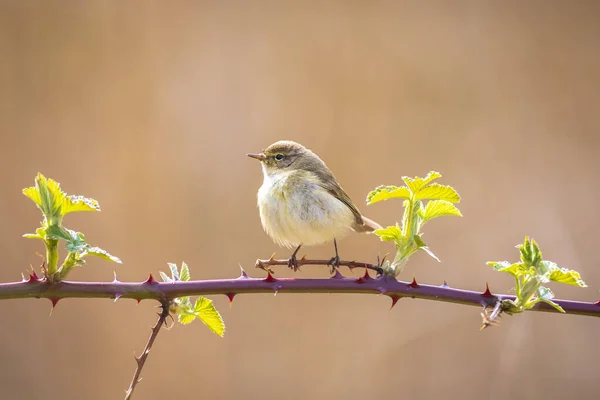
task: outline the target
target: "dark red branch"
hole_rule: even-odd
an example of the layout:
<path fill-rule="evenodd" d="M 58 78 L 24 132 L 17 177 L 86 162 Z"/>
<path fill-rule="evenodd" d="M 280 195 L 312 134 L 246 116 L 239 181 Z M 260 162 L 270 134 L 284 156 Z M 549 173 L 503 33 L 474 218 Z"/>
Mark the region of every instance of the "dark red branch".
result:
<path fill-rule="evenodd" d="M 153 281 L 151 285 L 146 282 L 134 283 L 112 282 L 103 283 L 93 282 L 76 282 L 66 281 L 55 283 L 50 283 L 44 280 L 27 280 L 20 282 L 0 284 L 0 299 L 23 298 L 48 298 L 52 299 L 73 298 L 127 298 L 139 300 L 146 299 L 160 300 L 165 299 L 171 300 L 177 297 L 199 295 L 224 295 L 229 296 L 248 293 L 336 293 L 381 294 L 394 298 L 409 297 L 455 303 L 481 307 L 486 305 L 493 308 L 499 300 L 516 298 L 508 295 L 494 295 L 488 292 L 480 292 L 451 288 L 446 285 L 437 286 L 396 280 L 385 276 L 373 278 L 346 278 L 337 274 L 333 277 L 321 279 L 269 278 L 249 278 L 244 275 L 236 279 L 228 279 L 166 283 Z M 600 316 L 600 304 L 565 300 L 553 300 L 569 314 Z M 559 312 L 552 307 L 540 302 L 533 307 L 533 311 Z"/>

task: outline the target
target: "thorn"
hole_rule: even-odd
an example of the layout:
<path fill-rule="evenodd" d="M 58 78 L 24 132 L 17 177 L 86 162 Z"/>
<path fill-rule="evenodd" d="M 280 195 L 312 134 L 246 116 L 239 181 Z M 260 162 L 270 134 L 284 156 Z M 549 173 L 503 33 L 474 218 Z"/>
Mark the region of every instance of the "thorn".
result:
<path fill-rule="evenodd" d="M 52 315 L 52 313 L 57 304 L 60 299 L 61 298 L 55 297 L 49 297 L 48 299 L 51 301 L 52 305 L 50 312 L 50 315 Z"/>
<path fill-rule="evenodd" d="M 342 279 L 344 278 L 342 274 L 340 273 L 339 269 L 336 269 L 334 275 L 329 278 L 332 279 Z"/>
<path fill-rule="evenodd" d="M 306 255 L 307 254 L 303 255 L 301 259 L 300 258 L 299 262 L 305 262 L 306 260 Z"/>
<path fill-rule="evenodd" d="M 407 285 L 410 287 L 414 289 L 416 289 L 420 287 L 420 285 L 416 282 L 416 278 L 417 277 L 413 276 L 413 281 L 409 284 Z"/>
<path fill-rule="evenodd" d="M 119 280 L 118 280 L 116 271 L 113 271 L 114 276 L 113 283 L 119 283 Z"/>
<path fill-rule="evenodd" d="M 24 275 L 25 274 L 21 273 L 22 279 L 23 282 L 27 282 L 27 280 Z"/>
<path fill-rule="evenodd" d="M 391 310 L 402 297 L 397 295 L 390 295 L 392 302 L 390 309 Z"/>
<path fill-rule="evenodd" d="M 139 305 L 142 299 L 140 298 L 136 299 L 134 300 L 136 300 L 138 305 Z"/>
<path fill-rule="evenodd" d="M 226 293 L 226 295 L 229 299 L 230 309 L 232 306 L 232 305 L 234 298 L 236 294 L 229 292 L 231 293 Z"/>
<path fill-rule="evenodd" d="M 595 305 L 600 306 L 600 299 L 599 301 L 595 303 Z"/>
<path fill-rule="evenodd" d="M 360 284 L 365 282 L 371 279 L 370 274 L 369 276 L 368 270 L 369 269 L 365 268 L 365 273 L 362 277 L 358 278 L 355 282 Z"/>
<path fill-rule="evenodd" d="M 115 295 L 114 302 L 116 302 L 123 294 L 124 293 L 116 292 Z"/>
<path fill-rule="evenodd" d="M 149 276 L 146 281 L 145 281 L 141 284 L 155 284 L 157 283 L 153 277 L 152 274 L 149 274 Z"/>
<path fill-rule="evenodd" d="M 40 280 L 37 275 L 35 271 L 33 270 L 34 271 L 30 272 L 30 277 L 28 281 L 26 282 L 31 283 L 39 282 Z"/>
<path fill-rule="evenodd" d="M 277 281 L 277 279 L 273 277 L 273 276 L 270 271 L 266 271 L 268 272 L 267 277 L 263 280 L 266 282 L 273 282 Z"/>
<path fill-rule="evenodd" d="M 274 289 L 274 297 L 276 297 L 276 294 L 277 296 L 279 290 L 281 287 L 282 286 L 276 286 Z"/>
<path fill-rule="evenodd" d="M 241 274 L 239 278 L 237 279 L 247 279 L 248 277 L 248 276 L 243 268 L 241 264 L 239 264 L 240 270 L 241 270 Z"/>
<path fill-rule="evenodd" d="M 441 286 L 442 287 L 446 288 L 449 287 L 446 281 L 444 280 Z"/>
<path fill-rule="evenodd" d="M 483 297 L 494 297 L 490 290 L 487 281 L 486 284 L 486 289 L 482 294 Z"/>
<path fill-rule="evenodd" d="M 270 257 L 268 261 L 268 263 L 270 263 L 274 261 L 276 259 L 274 258 L 276 253 L 273 253 Z"/>

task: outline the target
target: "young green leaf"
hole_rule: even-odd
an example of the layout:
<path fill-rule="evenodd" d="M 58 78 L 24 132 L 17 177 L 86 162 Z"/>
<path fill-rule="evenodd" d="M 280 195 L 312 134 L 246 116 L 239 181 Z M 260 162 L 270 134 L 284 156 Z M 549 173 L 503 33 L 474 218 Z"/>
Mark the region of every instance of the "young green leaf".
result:
<path fill-rule="evenodd" d="M 450 186 L 438 184 L 439 183 L 433 183 L 420 189 L 415 195 L 415 200 L 423 200 L 427 199 L 434 200 L 444 200 L 451 203 L 456 203 L 460 202 L 460 197 L 454 188 Z"/>
<path fill-rule="evenodd" d="M 401 228 L 397 225 L 393 226 L 389 226 L 385 228 L 378 229 L 373 232 L 375 235 L 379 236 L 382 241 L 388 241 L 386 242 L 395 241 L 399 241 L 402 235 Z"/>
<path fill-rule="evenodd" d="M 72 231 L 70 232 L 66 229 L 56 225 L 53 225 L 49 226 L 45 229 L 46 233 L 46 237 L 50 238 L 51 239 L 61 239 L 70 242 L 74 239 L 73 238 L 71 234 Z"/>
<path fill-rule="evenodd" d="M 587 287 L 586 283 L 581 279 L 580 275 L 577 271 L 571 270 L 565 268 L 561 268 L 555 267 L 557 268 L 551 270 L 549 278 L 551 282 L 552 281 L 558 282 L 575 286 L 582 287 Z"/>
<path fill-rule="evenodd" d="M 178 320 L 181 324 L 186 325 L 192 322 L 195 319 L 199 317 L 191 307 L 191 305 L 183 306 L 179 305 L 177 309 Z"/>
<path fill-rule="evenodd" d="M 105 250 L 98 247 L 88 247 L 87 249 L 82 252 L 81 257 L 88 255 L 99 257 L 105 260 L 121 264 L 123 262 L 117 257 L 112 255 L 108 252 Z"/>
<path fill-rule="evenodd" d="M 180 280 L 178 268 L 176 264 L 172 263 L 168 263 L 169 268 L 170 268 L 172 279 L 174 281 L 178 281 Z"/>
<path fill-rule="evenodd" d="M 513 264 L 508 261 L 499 261 L 497 262 L 492 261 L 485 263 L 490 266 L 496 271 L 501 271 L 506 268 L 510 267 Z"/>
<path fill-rule="evenodd" d="M 159 271 L 159 273 L 161 277 L 164 282 L 173 282 L 173 279 L 166 274 L 162 271 Z"/>
<path fill-rule="evenodd" d="M 550 305 L 560 312 L 563 313 L 565 313 L 564 309 L 558 304 L 552 301 L 551 298 L 542 298 L 541 296 L 537 298 L 535 302 L 542 302 L 546 303 Z"/>
<path fill-rule="evenodd" d="M 510 274 L 516 278 L 520 277 L 524 275 L 530 275 L 535 276 L 535 269 L 532 267 L 528 267 L 524 264 L 519 262 L 520 263 L 515 263 L 511 264 L 510 262 L 506 261 L 500 262 L 488 262 L 487 264 L 493 267 L 495 271 L 501 272 L 505 272 Z"/>
<path fill-rule="evenodd" d="M 423 187 L 442 176 L 440 173 L 434 171 L 430 171 L 425 178 L 416 177 L 412 178 L 406 176 L 402 177 L 403 180 L 410 191 L 414 194 L 418 193 Z"/>
<path fill-rule="evenodd" d="M 63 215 L 70 212 L 89 211 L 100 211 L 100 207 L 98 202 L 96 200 L 82 196 L 70 195 L 65 198 L 62 211 Z"/>
<path fill-rule="evenodd" d="M 179 279 L 182 281 L 189 281 L 190 279 L 190 275 L 188 265 L 184 262 L 182 262 L 182 265 Z"/>
<path fill-rule="evenodd" d="M 23 193 L 33 201 L 43 213 L 49 225 L 59 225 L 63 215 L 61 210 L 61 206 L 64 200 L 66 195 L 60 188 L 59 183 L 51 179 L 48 179 L 39 172 L 35 179 L 35 186 L 24 189 Z"/>
<path fill-rule="evenodd" d="M 32 234 L 24 234 L 23 237 L 28 238 L 32 238 L 44 240 L 46 239 L 46 229 L 41 227 L 39 228 L 37 228 L 36 233 Z"/>
<path fill-rule="evenodd" d="M 462 216 L 461 212 L 460 212 L 456 206 L 450 202 L 445 200 L 432 200 L 427 203 L 424 209 L 419 210 L 419 215 L 423 220 L 424 223 L 432 219 L 443 216 Z"/>
<path fill-rule="evenodd" d="M 374 190 L 369 193 L 367 197 L 367 204 L 369 205 L 381 201 L 387 200 L 393 198 L 398 198 L 409 199 L 411 196 L 411 194 L 407 187 L 387 186 L 379 186 Z"/>
<path fill-rule="evenodd" d="M 219 312 L 215 308 L 213 304 L 212 300 L 208 299 L 204 297 L 199 297 L 196 301 L 194 308 L 194 312 L 199 319 L 212 331 L 216 334 L 222 337 L 225 330 L 225 326 L 222 318 Z"/>
<path fill-rule="evenodd" d="M 522 262 L 526 263 L 527 265 L 536 266 L 542 259 L 542 254 L 540 249 L 534 239 L 530 240 L 529 237 L 526 237 L 524 243 L 517 246 L 520 252 Z"/>
<path fill-rule="evenodd" d="M 414 238 L 415 243 L 417 244 L 418 248 L 419 249 L 425 252 L 431 257 L 438 261 L 439 262 L 441 262 L 439 258 L 429 249 L 427 245 L 422 239 L 419 235 L 415 235 Z"/>

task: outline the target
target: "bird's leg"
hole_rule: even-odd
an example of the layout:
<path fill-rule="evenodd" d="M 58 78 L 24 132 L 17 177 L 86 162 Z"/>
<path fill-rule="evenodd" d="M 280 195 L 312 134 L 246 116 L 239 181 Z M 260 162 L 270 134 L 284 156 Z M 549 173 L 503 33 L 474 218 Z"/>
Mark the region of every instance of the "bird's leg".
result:
<path fill-rule="evenodd" d="M 295 272 L 299 270 L 298 262 L 296 256 L 298 252 L 302 245 L 301 243 L 294 251 L 291 256 L 288 260 L 288 267 L 294 271 Z"/>
<path fill-rule="evenodd" d="M 333 274 L 335 271 L 338 266 L 339 268 L 340 262 L 340 258 L 338 252 L 337 243 L 335 237 L 334 240 L 335 256 L 330 259 L 329 264 L 331 268 L 331 273 Z"/>

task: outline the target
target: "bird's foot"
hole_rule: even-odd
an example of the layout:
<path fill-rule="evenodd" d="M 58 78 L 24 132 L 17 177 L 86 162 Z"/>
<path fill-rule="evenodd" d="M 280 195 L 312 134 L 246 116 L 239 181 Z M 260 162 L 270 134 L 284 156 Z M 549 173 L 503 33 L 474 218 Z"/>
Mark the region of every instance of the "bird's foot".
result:
<path fill-rule="evenodd" d="M 299 266 L 298 261 L 296 257 L 297 254 L 302 245 L 299 245 L 292 254 L 288 260 L 288 267 L 294 271 L 295 272 L 297 272 L 299 270 Z"/>
<path fill-rule="evenodd" d="M 337 269 L 340 265 L 340 257 L 337 255 L 330 259 L 328 264 L 331 268 L 329 273 L 334 274 Z"/>
<path fill-rule="evenodd" d="M 328 264 L 331 268 L 330 273 L 334 274 L 337 269 L 340 265 L 340 259 L 338 251 L 337 242 L 335 238 L 334 238 L 333 242 L 335 251 L 335 256 L 331 258 Z"/>
<path fill-rule="evenodd" d="M 295 255 L 292 255 L 288 260 L 288 267 L 294 271 L 295 272 L 297 272 L 299 269 L 298 261 Z"/>

